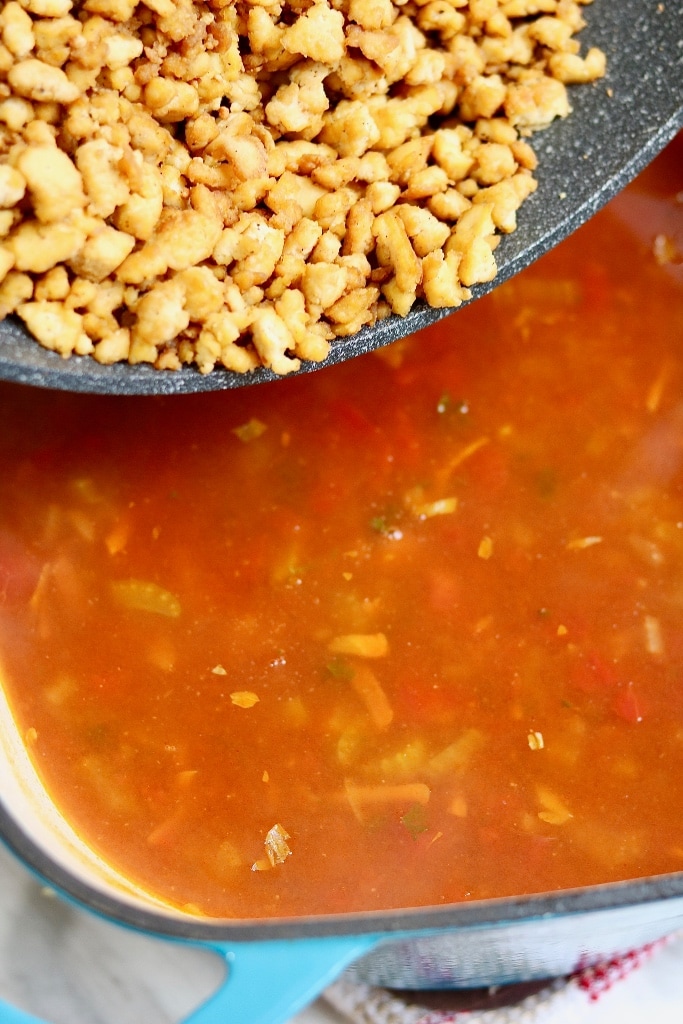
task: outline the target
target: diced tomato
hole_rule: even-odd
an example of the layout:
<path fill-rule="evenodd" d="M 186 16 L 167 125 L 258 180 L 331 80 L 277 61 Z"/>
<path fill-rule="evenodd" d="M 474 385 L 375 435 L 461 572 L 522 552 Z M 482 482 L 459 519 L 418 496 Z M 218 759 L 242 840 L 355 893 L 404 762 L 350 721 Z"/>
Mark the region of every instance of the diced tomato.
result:
<path fill-rule="evenodd" d="M 340 398 L 330 403 L 330 415 L 333 422 L 338 422 L 344 429 L 346 433 L 352 433 L 362 435 L 369 435 L 375 432 L 376 426 L 358 406 L 345 399 Z"/>
<path fill-rule="evenodd" d="M 325 516 L 329 514 L 347 500 L 349 492 L 348 484 L 337 478 L 328 477 L 321 480 L 319 485 L 310 493 L 309 506 L 318 516 Z"/>
<path fill-rule="evenodd" d="M 626 721 L 633 724 L 643 721 L 643 704 L 632 682 L 630 680 L 619 692 L 615 698 L 613 704 L 613 709 L 617 716 Z"/>
<path fill-rule="evenodd" d="M 582 281 L 583 294 L 585 305 L 593 312 L 605 309 L 611 300 L 610 296 L 613 294 L 613 287 L 605 266 L 596 262 L 589 262 L 583 267 Z"/>
<path fill-rule="evenodd" d="M 576 665 L 572 674 L 572 680 L 575 685 L 584 692 L 590 694 L 602 693 L 616 690 L 621 678 L 617 666 L 596 652 L 592 652 Z"/>
<path fill-rule="evenodd" d="M 391 470 L 394 452 L 401 449 L 394 434 L 391 442 L 384 430 L 360 407 L 345 399 L 339 399 L 331 403 L 330 410 L 331 421 L 340 433 L 338 440 L 334 438 L 335 431 L 331 433 L 329 439 L 332 452 L 336 450 L 337 444 L 341 444 L 345 449 L 348 444 L 357 446 L 358 456 L 373 468 L 374 478 L 379 484 Z"/>
<path fill-rule="evenodd" d="M 423 679 L 410 677 L 403 680 L 396 688 L 391 700 L 396 713 L 396 719 L 412 722 L 446 722 L 451 718 L 455 709 L 463 705 L 462 695 L 452 684 L 448 683 L 427 686 Z"/>
<path fill-rule="evenodd" d="M 391 436 L 393 447 L 392 453 L 395 457 L 400 456 L 401 465 L 407 468 L 419 462 L 424 449 L 424 440 L 408 410 L 402 408 L 396 411 L 391 427 Z"/>
<path fill-rule="evenodd" d="M 477 451 L 475 456 L 464 464 L 463 471 L 467 473 L 469 480 L 478 487 L 483 487 L 489 496 L 493 496 L 502 490 L 508 483 L 510 475 L 509 459 L 504 449 L 494 444 L 487 444 Z"/>

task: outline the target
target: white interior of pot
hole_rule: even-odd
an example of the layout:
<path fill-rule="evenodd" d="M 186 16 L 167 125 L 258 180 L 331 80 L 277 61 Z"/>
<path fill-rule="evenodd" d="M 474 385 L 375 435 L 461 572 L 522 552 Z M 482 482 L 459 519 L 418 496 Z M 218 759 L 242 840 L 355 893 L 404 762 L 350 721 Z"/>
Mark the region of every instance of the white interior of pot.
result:
<path fill-rule="evenodd" d="M 45 856 L 65 871 L 104 895 L 137 909 L 152 910 L 163 915 L 178 918 L 184 915 L 136 885 L 109 865 L 80 838 L 49 797 L 32 762 L 9 705 L 4 689 L 0 684 L 0 800 L 25 836 L 40 849 Z"/>

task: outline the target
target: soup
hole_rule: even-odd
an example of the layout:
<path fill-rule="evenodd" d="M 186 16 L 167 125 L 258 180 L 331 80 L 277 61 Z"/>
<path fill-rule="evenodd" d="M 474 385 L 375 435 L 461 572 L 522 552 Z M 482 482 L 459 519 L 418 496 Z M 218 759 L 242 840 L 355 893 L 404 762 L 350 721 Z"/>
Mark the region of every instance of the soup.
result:
<path fill-rule="evenodd" d="M 572 239 L 490 296 L 422 334 L 350 363 L 272 386 L 183 398 L 127 399 L 58 394 L 5 385 L 0 389 L 0 656 L 18 726 L 50 794 L 85 840 L 127 876 L 173 905 L 200 916 L 253 918 L 430 905 L 591 884 L 683 869 L 683 573 L 683 394 L 682 139 Z"/>

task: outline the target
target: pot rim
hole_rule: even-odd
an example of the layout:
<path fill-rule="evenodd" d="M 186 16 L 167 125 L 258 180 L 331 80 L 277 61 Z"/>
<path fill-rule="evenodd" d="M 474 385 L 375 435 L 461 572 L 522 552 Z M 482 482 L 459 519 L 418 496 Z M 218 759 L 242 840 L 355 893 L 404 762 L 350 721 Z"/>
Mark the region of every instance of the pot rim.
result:
<path fill-rule="evenodd" d="M 194 917 L 169 907 L 169 912 L 131 904 L 99 889 L 53 859 L 24 830 L 4 805 L 0 802 L 0 840 L 30 871 L 71 901 L 112 921 L 144 933 L 172 939 L 210 943 L 267 941 L 275 939 L 320 938 L 347 935 L 362 935 L 473 929 L 642 906 L 683 898 L 683 871 L 562 890 L 414 908 L 262 919 Z"/>

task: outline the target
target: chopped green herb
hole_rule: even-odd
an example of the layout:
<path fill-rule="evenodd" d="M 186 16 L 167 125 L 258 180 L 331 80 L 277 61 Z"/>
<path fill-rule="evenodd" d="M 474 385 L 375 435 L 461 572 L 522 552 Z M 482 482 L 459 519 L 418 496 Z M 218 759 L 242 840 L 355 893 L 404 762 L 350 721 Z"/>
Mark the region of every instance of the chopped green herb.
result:
<path fill-rule="evenodd" d="M 401 539 L 403 535 L 399 524 L 402 518 L 400 510 L 390 510 L 389 513 L 376 516 L 370 520 L 371 529 L 375 532 L 388 539 L 397 540 Z"/>
<path fill-rule="evenodd" d="M 428 829 L 426 818 L 426 812 L 424 806 L 417 804 L 413 804 L 400 819 L 405 828 L 409 831 L 414 838 Z"/>
<path fill-rule="evenodd" d="M 326 664 L 326 672 L 335 679 L 348 682 L 354 677 L 354 670 L 352 666 L 342 658 L 335 658 Z"/>

